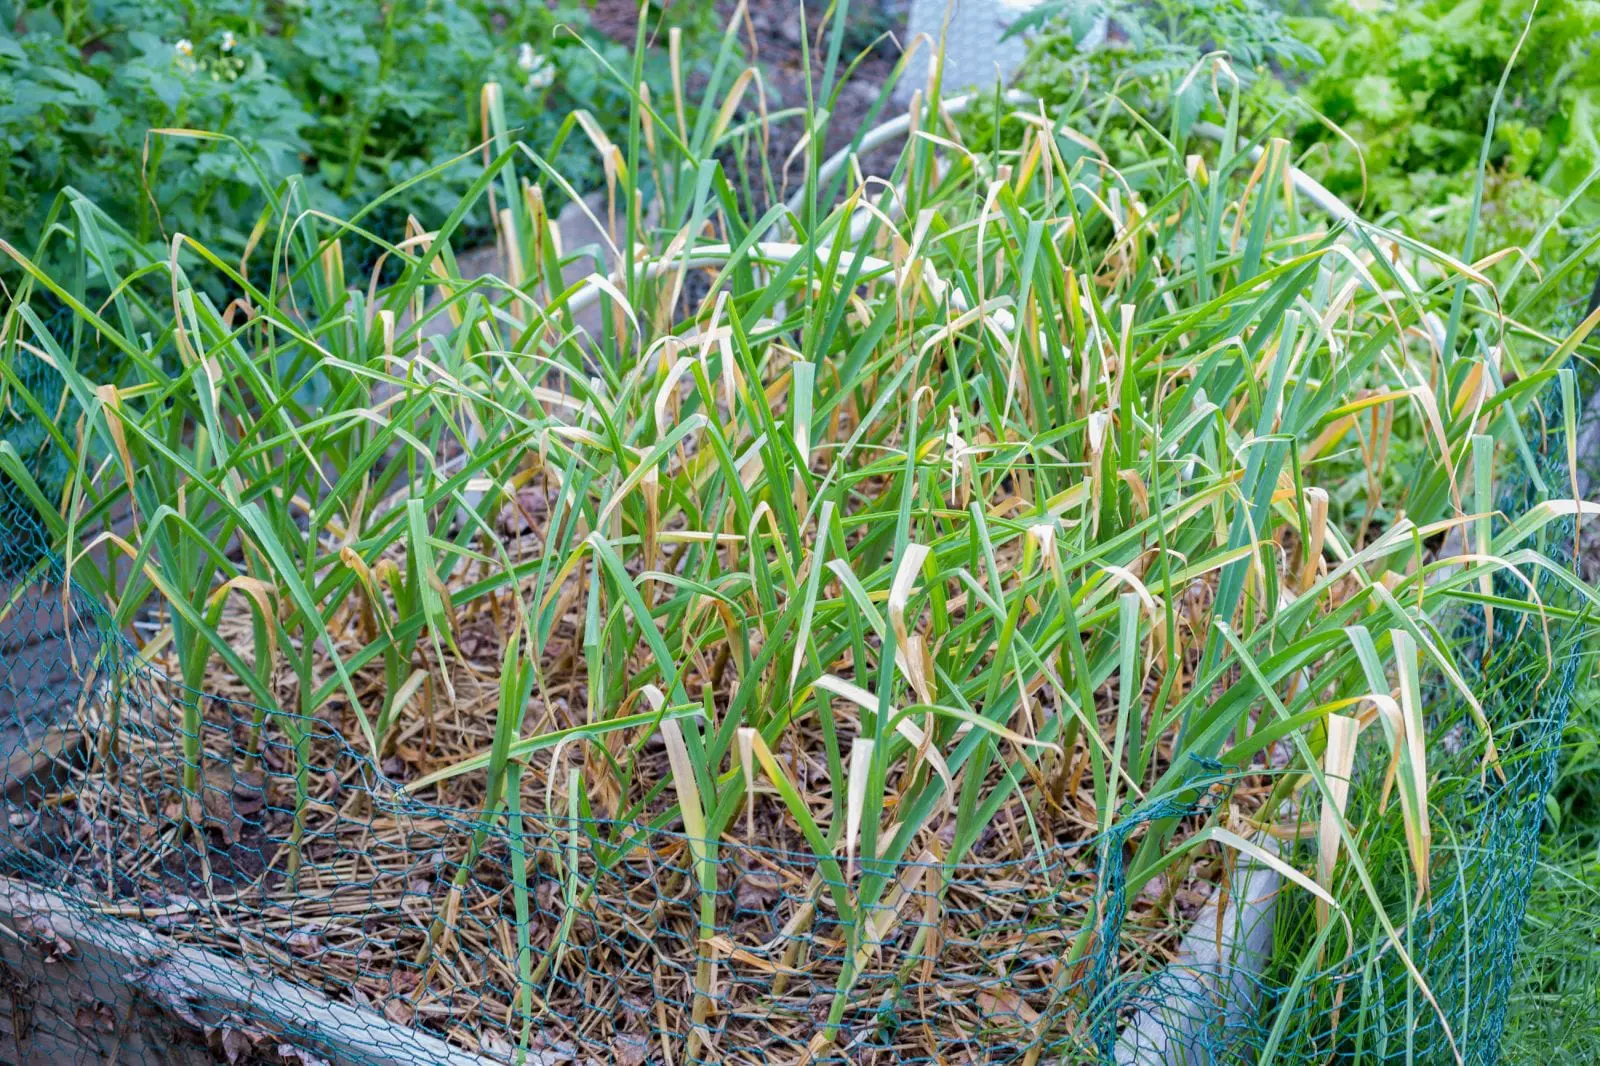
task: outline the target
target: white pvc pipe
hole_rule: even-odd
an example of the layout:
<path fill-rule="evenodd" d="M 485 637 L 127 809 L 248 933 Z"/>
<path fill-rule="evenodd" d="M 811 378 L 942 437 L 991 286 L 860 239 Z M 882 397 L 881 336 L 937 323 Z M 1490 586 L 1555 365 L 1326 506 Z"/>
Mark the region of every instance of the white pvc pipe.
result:
<path fill-rule="evenodd" d="M 1271 957 L 1280 876 L 1268 863 L 1240 854 L 1225 905 L 1220 904 L 1216 887 L 1180 942 L 1176 958 L 1153 979 L 1145 1002 L 1121 1030 L 1114 1052 L 1115 1066 L 1184 1066 L 1221 1061 L 1216 1054 L 1237 1050 L 1216 1045 L 1226 1042 L 1226 1034 L 1252 1023 L 1258 996 L 1258 980 Z"/>

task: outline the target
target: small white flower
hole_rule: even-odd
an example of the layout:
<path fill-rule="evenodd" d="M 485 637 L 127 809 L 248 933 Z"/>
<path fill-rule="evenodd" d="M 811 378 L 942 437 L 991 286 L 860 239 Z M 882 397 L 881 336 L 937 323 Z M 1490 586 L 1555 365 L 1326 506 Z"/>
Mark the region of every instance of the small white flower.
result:
<path fill-rule="evenodd" d="M 188 38 L 178 39 L 174 46 L 174 50 L 177 56 L 184 58 L 188 58 L 192 56 L 194 51 L 192 42 Z"/>
<path fill-rule="evenodd" d="M 236 39 L 234 33 L 230 30 L 225 30 L 222 35 L 220 49 L 225 53 L 229 53 L 233 51 L 236 46 Z"/>
<path fill-rule="evenodd" d="M 532 73 L 539 61 L 539 58 L 532 45 L 526 41 L 519 45 L 517 62 L 519 67 L 525 72 Z"/>
<path fill-rule="evenodd" d="M 550 87 L 553 83 L 555 76 L 554 67 L 542 57 L 538 57 L 530 71 L 525 89 L 530 93 L 543 90 Z"/>

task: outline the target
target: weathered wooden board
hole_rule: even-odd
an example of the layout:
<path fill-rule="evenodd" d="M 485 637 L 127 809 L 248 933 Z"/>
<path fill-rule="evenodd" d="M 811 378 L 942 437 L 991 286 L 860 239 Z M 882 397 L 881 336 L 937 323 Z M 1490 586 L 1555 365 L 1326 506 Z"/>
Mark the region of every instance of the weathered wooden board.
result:
<path fill-rule="evenodd" d="M 0 932 L 0 1062 L 12 1066 L 97 1066 L 114 1063 L 123 1066 L 210 1066 L 216 1061 L 202 1032 L 177 1020 L 154 1002 L 142 996 L 116 972 L 117 959 L 91 948 L 69 957 L 54 957 L 49 947 L 32 939 L 28 922 L 20 932 L 12 922 L 4 922 L 7 932 Z"/>
<path fill-rule="evenodd" d="M 277 1049 L 283 1043 L 331 1062 L 371 1066 L 494 1066 L 492 1060 L 457 1049 L 438 1037 L 397 1025 L 374 1011 L 348 1005 L 202 949 L 178 943 L 138 923 L 98 914 L 48 888 L 0 877 L 0 961 L 11 1008 L 0 998 L 0 1063 L 170 1064 L 185 1066 L 219 1061 L 207 1045 L 206 1031 L 236 1030 L 244 1062 L 257 1061 L 255 1047 L 280 1062 Z"/>

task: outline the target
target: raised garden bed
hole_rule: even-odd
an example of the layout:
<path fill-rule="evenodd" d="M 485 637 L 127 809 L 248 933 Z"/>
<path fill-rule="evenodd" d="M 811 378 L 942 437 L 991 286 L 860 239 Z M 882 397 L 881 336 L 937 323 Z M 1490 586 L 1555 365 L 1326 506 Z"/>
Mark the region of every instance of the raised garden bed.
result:
<path fill-rule="evenodd" d="M 790 217 L 714 218 L 705 195 L 723 145 L 708 131 L 655 193 L 661 210 L 614 276 L 569 285 L 545 204 L 521 184 L 492 89 L 505 277 L 462 278 L 441 233 L 412 233 L 393 286 L 345 284 L 332 243 L 306 260 L 318 332 L 303 337 L 286 292 L 223 315 L 185 289 L 170 362 L 140 361 L 150 386 L 81 394 L 108 446 L 103 493 L 132 492 L 143 523 L 132 584 L 99 583 L 139 645 L 84 596 L 63 600 L 47 560 L 10 584 L 26 621 L 8 661 L 33 687 L 18 692 L 8 900 L 24 985 L 63 961 L 66 986 L 93 997 L 86 1048 L 181 1039 L 157 1015 L 190 1023 L 217 1055 L 567 1062 L 1154 1062 L 1266 1055 L 1297 1064 L 1388 1049 L 1399 1018 L 1423 1058 L 1491 1044 L 1503 974 L 1462 989 L 1475 964 L 1509 958 L 1522 855 L 1572 682 L 1571 661 L 1530 618 L 1507 559 L 1560 515 L 1526 485 L 1562 458 L 1543 421 L 1503 482 L 1473 415 L 1420 440 L 1473 454 L 1476 558 L 1438 560 L 1464 491 L 1452 466 L 1400 479 L 1335 447 L 1402 399 L 1439 408 L 1424 373 L 1451 336 L 1439 312 L 1475 272 L 1440 255 L 1395 253 L 1289 165 L 1287 144 L 1248 145 L 1226 129 L 1121 164 L 1083 130 L 1008 97 L 1008 126 L 963 146 L 958 102 L 862 134 L 859 152 L 909 137 L 893 187 L 848 183 L 849 155 L 820 162 Z M 1370 480 L 1368 512 L 1332 520 L 1324 470 Z M 130 284 L 105 297 L 130 321 L 166 315 Z M 314 366 L 267 405 L 278 366 Z M 1465 381 L 1489 396 L 1494 369 L 1479 352 Z M 321 387 L 325 406 L 301 409 L 299 384 Z M 605 214 L 644 197 L 624 180 Z M 1413 526 L 1389 496 L 1441 521 Z M 130 343 L 96 314 L 97 337 Z"/>

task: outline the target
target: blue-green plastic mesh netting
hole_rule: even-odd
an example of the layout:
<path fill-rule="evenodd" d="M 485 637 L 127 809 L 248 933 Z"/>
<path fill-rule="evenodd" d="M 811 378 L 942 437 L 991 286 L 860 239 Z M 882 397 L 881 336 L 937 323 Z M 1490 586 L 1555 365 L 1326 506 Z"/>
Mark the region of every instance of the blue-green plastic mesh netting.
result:
<path fill-rule="evenodd" d="M 1190 791 L 1125 811 L 1109 834 L 997 864 L 903 866 L 888 919 L 868 951 L 810 886 L 824 875 L 814 856 L 746 847 L 720 848 L 715 939 L 703 942 L 687 844 L 679 835 L 602 823 L 515 815 L 491 831 L 441 943 L 424 950 L 478 816 L 405 798 L 326 721 L 298 721 L 310 774 L 296 780 L 286 717 L 186 689 L 144 665 L 98 606 L 66 586 L 33 507 L 8 480 L 1 501 L 0 735 L 4 736 L 4 973 L 14 1007 L 0 1009 L 0 1061 L 243 1061 L 637 1063 L 808 1061 L 848 964 L 857 971 L 841 1021 L 818 1061 L 846 1063 L 1274 1063 L 1495 1061 L 1541 820 L 1579 659 L 1569 633 L 1502 610 L 1490 640 L 1478 607 L 1439 620 L 1500 742 L 1504 780 L 1487 770 L 1463 700 L 1435 678 L 1428 703 L 1434 818 L 1432 884 L 1401 933 L 1435 1000 L 1431 1004 L 1369 914 L 1348 913 L 1366 948 L 1349 958 L 1318 957 L 1312 899 L 1258 866 L 1231 871 L 1232 895 L 1197 908 L 1205 934 L 1153 956 L 1130 929 L 1122 878 L 1126 842 L 1151 820 L 1194 815 L 1227 798 L 1231 781 L 1199 765 Z M 182 706 L 202 709 L 205 770 L 192 816 L 205 830 L 181 834 Z M 1558 394 L 1526 424 L 1547 485 L 1567 485 Z M 41 427 L 7 405 L 5 438 L 43 482 L 62 477 Z M 1376 825 L 1399 818 L 1395 803 L 1379 812 L 1384 762 L 1359 763 L 1351 821 Z M 19 352 L 14 371 L 66 426 L 75 417 L 46 364 Z M 1503 513 L 1522 514 L 1541 494 L 1529 477 L 1513 473 L 1500 486 Z M 295 872 L 286 863 L 297 786 L 312 791 Z M 707 951 L 718 963 L 712 997 L 697 1007 L 694 974 Z M 1571 555 L 1571 527 L 1553 523 L 1541 547 L 1557 560 Z M 520 917 L 507 870 L 525 862 L 533 890 Z M 1546 604 L 1570 604 L 1564 585 L 1528 570 Z M 1525 599 L 1526 587 L 1502 574 L 1495 593 Z M 1373 834 L 1374 848 L 1401 847 L 1399 833 Z M 1405 886 L 1375 886 L 1390 901 Z M 1373 869 L 1404 868 L 1372 855 Z"/>

